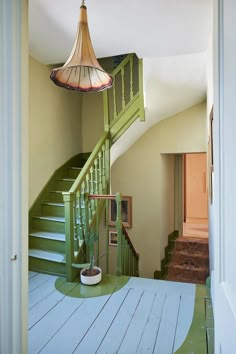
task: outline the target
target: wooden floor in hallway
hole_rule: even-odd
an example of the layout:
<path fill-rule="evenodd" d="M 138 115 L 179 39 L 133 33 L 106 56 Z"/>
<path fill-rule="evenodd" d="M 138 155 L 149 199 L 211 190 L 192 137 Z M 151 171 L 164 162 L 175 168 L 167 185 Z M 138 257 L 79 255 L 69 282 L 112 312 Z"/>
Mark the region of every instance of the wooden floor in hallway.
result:
<path fill-rule="evenodd" d="M 112 286 L 109 294 L 92 297 L 79 297 L 74 294 L 82 294 L 81 285 L 77 283 L 68 283 L 60 279 L 62 286 L 57 287 L 58 277 L 33 272 L 29 272 L 29 354 L 39 353 L 50 354 L 69 354 L 73 353 L 84 354 L 111 354 L 115 353 L 126 354 L 140 353 L 141 354 L 156 353 L 160 354 L 185 353 L 207 354 L 205 318 L 206 296 L 206 290 L 204 286 L 177 282 L 130 277 L 125 285 L 117 291 Z M 197 322 L 194 320 L 197 305 Z M 80 286 L 80 292 L 75 291 Z"/>

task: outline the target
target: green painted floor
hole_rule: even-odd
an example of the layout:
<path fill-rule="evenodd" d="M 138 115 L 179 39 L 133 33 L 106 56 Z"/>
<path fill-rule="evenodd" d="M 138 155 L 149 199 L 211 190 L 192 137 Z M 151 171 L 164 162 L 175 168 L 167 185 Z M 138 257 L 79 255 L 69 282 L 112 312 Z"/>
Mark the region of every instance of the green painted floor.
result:
<path fill-rule="evenodd" d="M 82 285 L 77 282 L 67 283 L 64 278 L 31 272 L 29 276 L 29 354 L 39 353 L 50 354 L 55 353 L 60 354 L 93 354 L 97 353 L 104 354 L 132 354 L 136 353 L 143 354 L 151 353 L 164 354 L 214 354 L 213 342 L 214 332 L 211 302 L 205 286 L 168 281 L 129 277 L 104 276 L 101 284 L 94 286 L 88 286 Z"/>
<path fill-rule="evenodd" d="M 81 284 L 78 280 L 72 283 L 68 282 L 65 282 L 65 278 L 58 278 L 55 283 L 56 289 L 63 294 L 73 297 L 82 298 L 88 298 L 106 295 L 111 294 L 119 290 L 124 287 L 127 282 L 129 281 L 130 277 L 126 276 L 122 276 L 118 277 L 113 275 L 109 275 L 105 274 L 107 275 L 103 275 L 102 280 L 99 284 L 91 286 Z M 76 284 L 76 287 L 73 285 Z"/>

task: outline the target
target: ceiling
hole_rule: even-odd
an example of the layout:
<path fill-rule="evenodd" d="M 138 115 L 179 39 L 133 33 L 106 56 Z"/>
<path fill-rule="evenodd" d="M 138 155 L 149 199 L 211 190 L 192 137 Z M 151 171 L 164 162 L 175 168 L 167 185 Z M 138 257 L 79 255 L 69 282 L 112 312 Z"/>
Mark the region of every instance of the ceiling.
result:
<path fill-rule="evenodd" d="M 88 23 L 93 44 L 97 57 L 104 57 L 127 53 L 134 52 L 140 57 L 150 57 L 180 55 L 202 52 L 207 49 L 210 27 L 210 20 L 211 0 L 117 0 L 85 0 L 88 11 Z M 43 0 L 29 0 L 30 54 L 44 64 L 55 64 L 66 60 L 72 47 L 77 27 L 81 0 L 59 0 L 55 1 Z"/>
<path fill-rule="evenodd" d="M 88 20 L 91 38 L 96 55 L 99 58 L 134 52 L 143 59 L 144 67 L 144 83 L 146 114 L 145 124 L 132 126 L 125 136 L 130 146 L 145 131 L 162 119 L 182 111 L 203 101 L 206 97 L 207 85 L 206 78 L 207 52 L 211 29 L 211 0 L 111 0 L 85 0 L 88 11 Z M 48 64 L 62 63 L 66 61 L 71 51 L 76 33 L 81 2 L 77 0 L 29 0 L 29 22 L 30 54 L 41 63 Z"/>

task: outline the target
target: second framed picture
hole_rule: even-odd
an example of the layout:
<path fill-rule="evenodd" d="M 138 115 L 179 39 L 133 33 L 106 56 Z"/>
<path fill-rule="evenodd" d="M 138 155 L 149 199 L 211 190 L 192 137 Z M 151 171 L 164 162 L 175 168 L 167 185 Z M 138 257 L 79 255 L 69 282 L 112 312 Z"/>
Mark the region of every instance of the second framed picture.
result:
<path fill-rule="evenodd" d="M 124 196 L 122 197 L 121 208 L 122 222 L 126 228 L 132 227 L 132 197 L 130 196 Z M 110 200 L 109 207 L 109 225 L 111 226 L 115 226 L 117 214 L 117 211 L 116 200 Z"/>

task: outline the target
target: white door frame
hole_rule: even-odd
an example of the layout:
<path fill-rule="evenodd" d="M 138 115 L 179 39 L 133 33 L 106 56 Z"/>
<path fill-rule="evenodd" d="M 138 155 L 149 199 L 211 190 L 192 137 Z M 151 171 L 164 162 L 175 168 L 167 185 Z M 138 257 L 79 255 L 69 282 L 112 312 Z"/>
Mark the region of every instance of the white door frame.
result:
<path fill-rule="evenodd" d="M 236 223 L 236 214 L 235 210 L 236 194 L 236 164 L 235 160 L 236 142 L 235 134 L 236 130 L 236 106 L 235 102 L 236 82 L 236 35 L 235 31 L 236 11 L 236 4 L 235 0 L 215 0 L 213 12 L 214 22 L 213 36 L 214 80 L 214 115 L 213 138 L 214 160 L 213 189 L 213 203 L 210 209 L 210 248 L 212 263 L 212 267 L 211 271 L 212 279 L 212 292 L 215 322 L 215 354 L 230 354 L 235 352 L 236 344 L 236 265 L 235 261 L 236 247 L 236 239 L 235 235 Z"/>
<path fill-rule="evenodd" d="M 0 122 L 0 165 L 1 169 L 0 176 L 0 354 L 27 354 L 27 296 L 28 264 L 27 260 L 28 236 L 28 149 L 28 62 L 28 7 L 27 0 L 1 0 L 0 5 Z"/>

